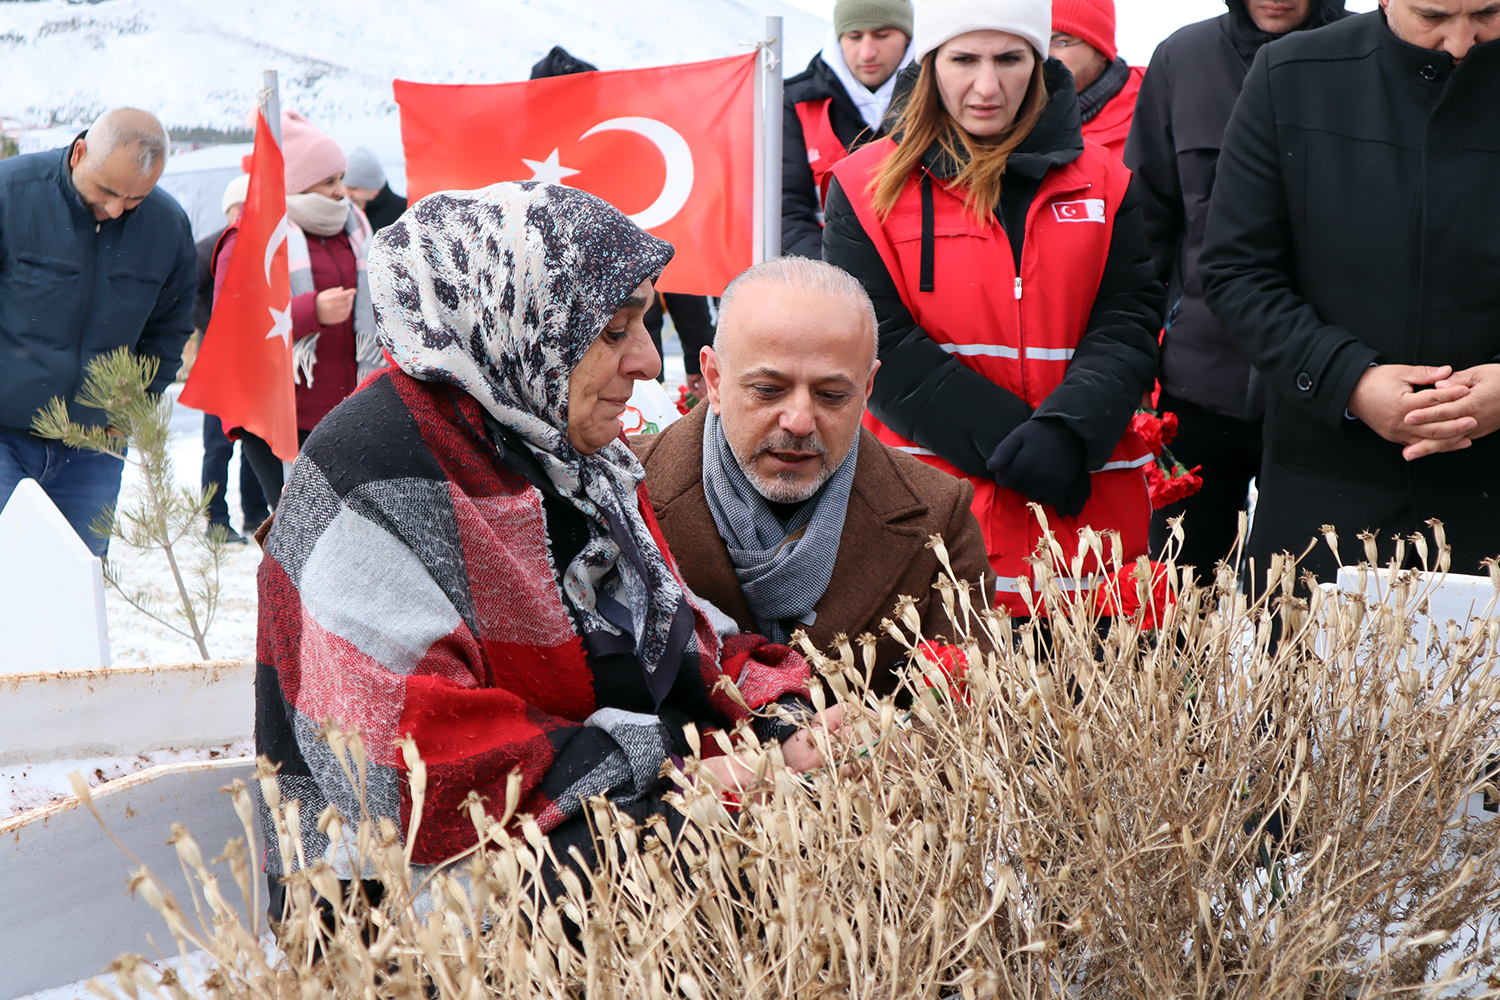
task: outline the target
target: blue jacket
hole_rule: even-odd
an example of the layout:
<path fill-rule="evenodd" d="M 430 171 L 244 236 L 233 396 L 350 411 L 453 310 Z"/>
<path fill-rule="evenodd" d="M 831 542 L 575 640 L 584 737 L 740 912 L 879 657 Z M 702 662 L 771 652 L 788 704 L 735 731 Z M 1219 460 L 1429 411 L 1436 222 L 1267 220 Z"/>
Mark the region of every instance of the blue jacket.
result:
<path fill-rule="evenodd" d="M 158 186 L 140 205 L 114 220 L 97 221 L 79 197 L 67 168 L 72 147 L 0 160 L 0 428 L 28 433 L 35 413 L 54 396 L 66 397 L 74 421 L 96 425 L 105 422 L 104 412 L 75 403 L 89 361 L 121 346 L 162 359 L 152 389 L 159 393 L 174 380 L 181 363 L 182 348 L 193 331 L 193 307 L 197 284 L 197 261 L 188 218 L 175 200 Z"/>

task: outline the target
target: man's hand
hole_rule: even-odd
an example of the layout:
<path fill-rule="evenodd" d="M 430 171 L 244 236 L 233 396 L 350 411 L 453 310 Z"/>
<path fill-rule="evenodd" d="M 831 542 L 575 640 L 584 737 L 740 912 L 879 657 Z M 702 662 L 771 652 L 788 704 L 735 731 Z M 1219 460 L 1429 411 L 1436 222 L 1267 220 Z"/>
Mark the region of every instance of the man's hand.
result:
<path fill-rule="evenodd" d="M 1500 426 L 1500 364 L 1490 363 L 1459 371 L 1434 383 L 1434 389 L 1441 391 L 1460 387 L 1468 390 L 1468 394 L 1452 402 L 1436 404 L 1408 412 L 1404 420 L 1407 425 L 1417 427 L 1446 424 L 1467 419 L 1473 421 L 1476 426 L 1464 436 L 1470 442 L 1494 433 Z"/>
<path fill-rule="evenodd" d="M 1348 412 L 1368 425 L 1386 440 L 1403 445 L 1403 457 L 1409 461 L 1432 454 L 1469 447 L 1479 423 L 1468 412 L 1436 417 L 1414 424 L 1407 418 L 1414 412 L 1429 412 L 1448 404 L 1455 404 L 1471 394 L 1470 386 L 1455 381 L 1451 366 L 1431 366 L 1373 365 L 1360 377 L 1347 406 Z"/>
<path fill-rule="evenodd" d="M 706 382 L 701 374 L 685 374 L 685 384 L 689 393 L 697 397 L 700 401 L 706 399 Z"/>
<path fill-rule="evenodd" d="M 352 312 L 356 295 L 356 289 L 346 289 L 339 286 L 318 292 L 315 299 L 316 316 L 319 323 L 325 326 L 338 324 L 347 320 Z"/>

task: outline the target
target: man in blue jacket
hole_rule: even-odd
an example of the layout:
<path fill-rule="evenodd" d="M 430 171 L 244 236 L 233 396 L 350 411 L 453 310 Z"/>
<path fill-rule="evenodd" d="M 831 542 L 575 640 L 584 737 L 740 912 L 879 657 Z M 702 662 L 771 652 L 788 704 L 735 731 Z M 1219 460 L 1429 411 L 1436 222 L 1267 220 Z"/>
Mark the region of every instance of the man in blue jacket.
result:
<path fill-rule="evenodd" d="M 151 391 L 162 392 L 177 376 L 183 347 L 192 331 L 197 258 L 187 216 L 169 194 L 156 189 L 168 151 L 167 134 L 155 116 L 133 108 L 109 110 L 67 148 L 0 160 L 0 507 L 22 478 L 35 478 L 89 547 L 102 556 L 108 541 L 93 534 L 90 525 L 117 500 L 123 463 L 112 456 L 68 448 L 30 433 L 33 417 L 55 395 L 66 399 L 74 421 L 95 426 L 105 422 L 105 413 L 75 403 L 90 361 L 122 346 L 161 360 Z"/>

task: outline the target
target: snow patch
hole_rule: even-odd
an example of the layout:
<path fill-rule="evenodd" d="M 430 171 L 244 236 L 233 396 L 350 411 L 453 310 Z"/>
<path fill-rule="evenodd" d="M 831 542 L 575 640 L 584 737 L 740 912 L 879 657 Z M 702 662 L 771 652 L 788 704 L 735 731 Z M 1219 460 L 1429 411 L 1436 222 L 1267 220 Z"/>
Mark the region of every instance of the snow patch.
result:
<path fill-rule="evenodd" d="M 91 788 L 160 764 L 254 756 L 253 740 L 245 740 L 218 747 L 158 750 L 128 757 L 96 757 L 12 765 L 0 767 L 0 820 L 51 804 L 74 794 L 68 776 L 79 771 Z"/>

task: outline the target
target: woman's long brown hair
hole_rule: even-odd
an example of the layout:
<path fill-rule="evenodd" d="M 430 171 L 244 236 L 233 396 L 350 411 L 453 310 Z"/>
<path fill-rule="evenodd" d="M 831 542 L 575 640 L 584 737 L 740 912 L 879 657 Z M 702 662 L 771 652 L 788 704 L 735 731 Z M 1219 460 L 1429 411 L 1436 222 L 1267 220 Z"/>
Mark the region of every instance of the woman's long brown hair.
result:
<path fill-rule="evenodd" d="M 892 131 L 903 136 L 893 153 L 886 159 L 868 187 L 876 211 L 883 221 L 893 208 L 912 171 L 918 167 L 922 156 L 935 142 L 962 168 L 949 184 L 965 188 L 964 204 L 967 212 L 982 223 L 998 203 L 1008 157 L 1033 130 L 1048 103 L 1042 56 L 1036 56 L 1031 80 L 1021 106 L 1009 127 L 997 136 L 981 141 L 960 128 L 944 107 L 937 83 L 935 66 L 937 49 L 924 56 L 916 84 Z"/>

